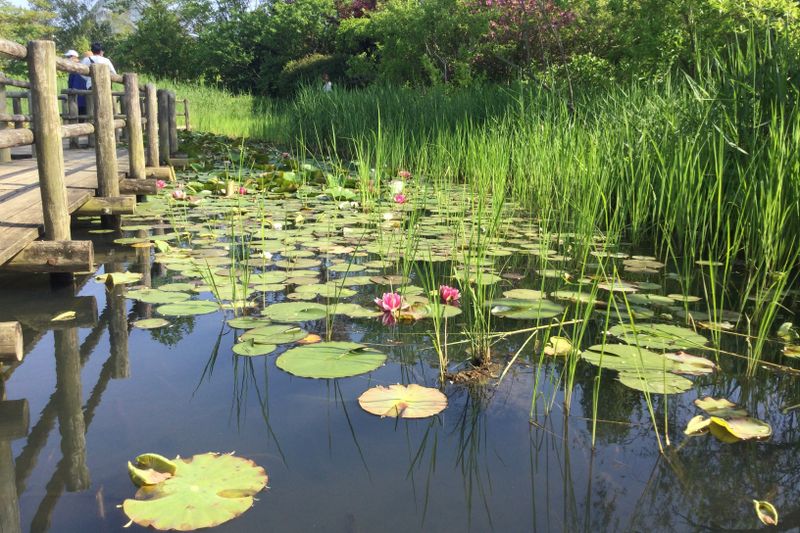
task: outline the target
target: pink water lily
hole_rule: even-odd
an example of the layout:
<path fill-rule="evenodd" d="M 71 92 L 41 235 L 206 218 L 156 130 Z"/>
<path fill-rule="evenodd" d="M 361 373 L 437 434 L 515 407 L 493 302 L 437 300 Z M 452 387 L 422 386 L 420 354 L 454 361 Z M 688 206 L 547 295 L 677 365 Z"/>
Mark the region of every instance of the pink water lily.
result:
<path fill-rule="evenodd" d="M 157 180 L 156 181 L 156 185 L 158 190 L 165 188 L 166 186 L 166 182 L 163 180 L 159 180 L 161 179 Z"/>
<path fill-rule="evenodd" d="M 397 293 L 384 293 L 381 297 L 374 300 L 375 304 L 386 313 L 395 314 L 403 307 L 403 303 L 401 295 Z"/>
<path fill-rule="evenodd" d="M 412 176 L 411 172 L 410 172 L 406 170 L 401 170 L 398 172 L 398 176 L 403 179 L 407 179 L 411 177 Z"/>
<path fill-rule="evenodd" d="M 446 303 L 455 303 L 459 300 L 461 295 L 459 290 L 453 287 L 445 285 L 441 285 L 439 288 L 439 292 L 442 302 Z"/>
<path fill-rule="evenodd" d="M 177 189 L 172 192 L 172 198 L 176 200 L 182 200 L 186 199 L 186 194 L 183 190 L 179 189 Z"/>
<path fill-rule="evenodd" d="M 240 195 L 244 195 L 247 194 L 247 190 L 245 187 L 241 186 L 240 188 L 239 186 L 239 191 L 238 191 Z"/>
<path fill-rule="evenodd" d="M 393 198 L 395 203 L 400 204 L 402 204 L 406 203 L 407 199 L 406 195 L 401 193 L 397 194 L 395 194 Z"/>

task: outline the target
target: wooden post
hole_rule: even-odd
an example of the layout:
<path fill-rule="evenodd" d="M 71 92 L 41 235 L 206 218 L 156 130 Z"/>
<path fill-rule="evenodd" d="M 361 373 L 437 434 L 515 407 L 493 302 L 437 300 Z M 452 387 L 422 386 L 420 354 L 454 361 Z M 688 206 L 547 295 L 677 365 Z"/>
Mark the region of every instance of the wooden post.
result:
<path fill-rule="evenodd" d="M 71 240 L 70 215 L 68 207 L 61 136 L 61 124 L 58 107 L 56 79 L 55 44 L 51 41 L 36 40 L 28 43 L 28 62 L 31 87 L 30 91 L 32 104 L 31 112 L 37 147 L 37 159 L 40 189 L 44 214 L 45 236 L 47 240 Z"/>
<path fill-rule="evenodd" d="M 146 152 L 146 167 L 159 167 L 159 134 L 157 93 L 155 85 L 150 83 L 145 85 L 146 91 L 145 99 L 146 117 L 147 143 Z"/>
<path fill-rule="evenodd" d="M 190 122 L 189 103 L 188 99 L 184 99 L 183 101 L 184 109 L 184 121 L 185 129 L 186 131 L 190 131 L 191 127 Z"/>
<path fill-rule="evenodd" d="M 18 97 L 12 98 L 12 102 L 13 114 L 22 115 L 22 99 Z M 21 129 L 25 128 L 25 124 L 21 122 L 17 122 L 15 125 L 15 129 Z"/>
<path fill-rule="evenodd" d="M 68 109 L 68 113 L 71 118 L 69 121 L 72 124 L 76 124 L 80 121 L 77 117 L 79 113 L 78 102 L 78 96 L 74 94 L 67 94 Z M 79 137 L 71 137 L 69 141 L 69 147 L 72 148 L 76 148 L 76 149 L 80 147 L 79 141 Z"/>
<path fill-rule="evenodd" d="M 86 97 L 86 113 L 88 116 L 87 121 L 94 123 L 95 112 L 94 99 L 93 94 L 87 94 Z M 95 147 L 95 133 L 88 134 L 87 147 Z"/>
<path fill-rule="evenodd" d="M 169 142 L 170 148 L 169 155 L 171 156 L 178 152 L 177 120 L 176 109 L 176 97 L 174 92 L 170 91 L 169 90 L 168 95 L 169 115 L 168 113 L 169 127 Z"/>
<path fill-rule="evenodd" d="M 93 241 L 33 241 L 1 267 L 0 270 L 5 270 L 23 272 L 51 272 L 84 273 L 93 271 Z"/>
<path fill-rule="evenodd" d="M 11 322 L 0 322 L 0 361 L 7 362 L 14 362 L 21 361 L 23 357 L 23 337 L 21 324 L 15 320 Z"/>
<path fill-rule="evenodd" d="M 104 197 L 111 196 L 119 196 L 119 180 L 115 138 L 114 109 L 111 91 L 111 84 L 110 73 L 107 65 L 99 63 L 93 63 L 90 67 L 95 108 L 94 125 L 95 125 L 96 159 L 99 195 Z M 117 227 L 119 223 L 119 216 L 107 215 L 102 218 L 105 227 Z"/>
<path fill-rule="evenodd" d="M 164 89 L 157 90 L 158 106 L 158 126 L 159 148 L 159 162 L 162 164 L 169 164 L 170 149 L 169 128 L 169 102 L 168 91 Z"/>
<path fill-rule="evenodd" d="M 126 124 L 129 149 L 129 179 L 145 179 L 145 157 L 143 141 L 141 114 L 141 110 L 139 102 L 139 97 L 138 76 L 134 73 L 126 73 L 124 76 L 125 92 Z"/>
<path fill-rule="evenodd" d="M 31 89 L 28 93 L 28 110 L 30 115 L 34 115 L 33 92 Z M 31 157 L 36 159 L 37 155 L 37 144 L 35 143 L 30 145 L 31 149 Z M 33 120 L 30 123 L 31 129 L 35 129 Z M 63 150 L 62 152 L 62 160 L 63 158 Z M 31 83 L 33 81 L 31 78 Z M 30 62 L 29 67 L 30 69 Z M 57 109 L 57 103 L 56 106 Z"/>
<path fill-rule="evenodd" d="M 4 114 L 7 113 L 7 102 L 6 95 L 5 84 L 0 84 L 0 114 Z M 0 162 L 7 162 L 11 161 L 11 148 L 2 148 L 0 151 Z M 8 128 L 8 123 L 4 121 L 0 121 L 0 130 L 4 130 Z"/>
<path fill-rule="evenodd" d="M 86 432 L 83 407 L 83 395 L 81 379 L 80 347 L 77 327 L 73 327 L 65 330 L 54 330 L 56 374 L 56 393 L 59 401 L 58 418 L 61 437 L 61 447 L 66 474 L 64 479 L 68 492 L 86 490 L 90 485 L 89 471 L 86 462 Z"/>
<path fill-rule="evenodd" d="M 124 286 L 118 285 L 107 292 L 107 305 L 110 311 L 109 330 L 109 343 L 111 354 L 112 368 L 111 379 L 123 379 L 130 376 L 128 343 L 128 329 L 126 299 Z M 117 265 L 112 271 L 125 270 L 121 265 Z M 105 269 L 108 273 L 108 264 Z"/>
<path fill-rule="evenodd" d="M 121 115 L 125 114 L 124 101 L 123 103 L 124 98 L 112 94 L 112 99 L 114 111 L 114 115 Z M 123 134 L 124 132 L 122 128 L 117 128 L 119 129 L 115 129 L 115 139 L 117 143 L 124 140 Z"/>

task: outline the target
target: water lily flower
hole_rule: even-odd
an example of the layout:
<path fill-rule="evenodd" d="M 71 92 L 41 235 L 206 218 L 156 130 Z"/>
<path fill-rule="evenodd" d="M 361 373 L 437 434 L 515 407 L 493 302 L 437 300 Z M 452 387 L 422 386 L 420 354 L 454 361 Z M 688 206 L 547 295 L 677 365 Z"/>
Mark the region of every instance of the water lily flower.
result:
<path fill-rule="evenodd" d="M 404 182 L 400 180 L 394 180 L 389 183 L 392 194 L 396 195 L 402 193 L 404 189 Z"/>
<path fill-rule="evenodd" d="M 395 314 L 402 308 L 403 304 L 401 295 L 397 293 L 384 293 L 381 297 L 374 300 L 375 304 L 386 313 Z"/>
<path fill-rule="evenodd" d="M 401 170 L 398 172 L 398 176 L 403 179 L 406 179 L 411 178 L 412 175 L 411 172 L 410 172 L 406 170 Z"/>
<path fill-rule="evenodd" d="M 282 158 L 285 159 L 289 159 L 291 156 L 292 155 L 288 152 L 283 152 L 281 155 Z"/>
<path fill-rule="evenodd" d="M 445 303 L 455 303 L 459 300 L 461 295 L 459 290 L 453 287 L 445 285 L 441 285 L 439 288 L 439 292 L 441 300 Z"/>
<path fill-rule="evenodd" d="M 406 195 L 399 193 L 400 194 L 395 194 L 393 198 L 394 202 L 398 204 L 402 204 L 406 203 L 407 199 Z"/>
<path fill-rule="evenodd" d="M 395 215 L 391 212 L 384 212 L 382 216 L 384 221 L 388 221 L 386 222 L 393 220 L 394 216 Z"/>
<path fill-rule="evenodd" d="M 244 195 L 247 194 L 247 190 L 244 186 L 240 186 L 238 191 L 240 195 Z"/>
<path fill-rule="evenodd" d="M 283 228 L 283 223 L 279 222 L 274 222 L 272 225 L 273 229 L 277 231 L 281 231 Z"/>
<path fill-rule="evenodd" d="M 272 259 L 273 255 L 273 254 L 267 251 L 264 251 L 259 254 L 256 256 L 267 260 L 268 261 Z"/>
<path fill-rule="evenodd" d="M 177 189 L 172 192 L 172 198 L 176 200 L 185 200 L 186 198 L 186 194 L 183 190 L 179 189 Z"/>
<path fill-rule="evenodd" d="M 161 179 L 157 180 L 156 181 L 156 185 L 158 190 L 165 188 L 166 186 L 166 182 L 163 180 L 159 180 Z"/>

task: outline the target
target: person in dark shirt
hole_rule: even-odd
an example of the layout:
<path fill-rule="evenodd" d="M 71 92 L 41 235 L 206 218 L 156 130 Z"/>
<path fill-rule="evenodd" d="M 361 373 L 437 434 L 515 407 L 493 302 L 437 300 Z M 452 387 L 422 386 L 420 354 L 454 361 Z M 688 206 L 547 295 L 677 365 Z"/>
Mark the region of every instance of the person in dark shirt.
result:
<path fill-rule="evenodd" d="M 70 73 L 68 79 L 68 88 L 72 89 L 87 90 L 87 85 L 85 79 L 82 75 L 75 73 Z M 80 115 L 87 115 L 86 97 L 85 95 L 77 95 L 78 113 Z M 67 59 L 76 63 L 80 62 L 78 52 L 74 50 L 69 50 L 64 55 Z"/>

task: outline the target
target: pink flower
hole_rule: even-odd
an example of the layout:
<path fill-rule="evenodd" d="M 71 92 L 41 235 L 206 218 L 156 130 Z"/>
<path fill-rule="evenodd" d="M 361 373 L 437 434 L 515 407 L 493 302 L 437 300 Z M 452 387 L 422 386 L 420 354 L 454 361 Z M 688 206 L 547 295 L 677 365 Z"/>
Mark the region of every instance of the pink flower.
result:
<path fill-rule="evenodd" d="M 455 303 L 459 300 L 461 295 L 459 290 L 453 287 L 445 285 L 441 285 L 439 289 L 440 299 L 445 303 Z"/>
<path fill-rule="evenodd" d="M 157 189 L 162 189 L 166 187 L 166 182 L 163 180 L 158 179 L 156 182 Z"/>
<path fill-rule="evenodd" d="M 397 193 L 399 194 L 395 194 L 393 198 L 394 202 L 398 204 L 402 204 L 406 203 L 407 199 L 406 195 L 402 193 Z"/>
<path fill-rule="evenodd" d="M 240 195 L 244 195 L 247 194 L 247 190 L 245 187 L 241 186 L 238 191 Z"/>
<path fill-rule="evenodd" d="M 412 176 L 411 172 L 410 172 L 406 170 L 401 170 L 398 172 L 398 176 L 403 179 L 407 179 L 411 177 Z"/>
<path fill-rule="evenodd" d="M 397 313 L 402 308 L 403 304 L 401 295 L 396 293 L 384 293 L 381 298 L 377 298 L 374 300 L 375 304 L 385 312 L 392 314 Z"/>
<path fill-rule="evenodd" d="M 183 190 L 179 189 L 177 189 L 172 192 L 172 198 L 176 200 L 182 200 L 186 199 L 186 194 Z"/>
<path fill-rule="evenodd" d="M 282 158 L 285 159 L 289 159 L 291 156 L 292 155 L 288 152 L 283 152 L 281 155 Z"/>

